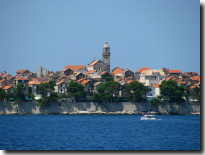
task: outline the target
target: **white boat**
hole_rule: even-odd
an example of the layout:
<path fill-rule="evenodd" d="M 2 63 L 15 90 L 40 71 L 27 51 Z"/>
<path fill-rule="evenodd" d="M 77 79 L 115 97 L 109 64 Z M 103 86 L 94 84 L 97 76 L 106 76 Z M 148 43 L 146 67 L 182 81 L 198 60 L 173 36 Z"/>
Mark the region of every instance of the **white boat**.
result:
<path fill-rule="evenodd" d="M 153 117 L 156 115 L 151 115 L 148 114 L 144 115 L 142 118 L 141 116 L 141 120 L 157 120 L 159 118 Z"/>

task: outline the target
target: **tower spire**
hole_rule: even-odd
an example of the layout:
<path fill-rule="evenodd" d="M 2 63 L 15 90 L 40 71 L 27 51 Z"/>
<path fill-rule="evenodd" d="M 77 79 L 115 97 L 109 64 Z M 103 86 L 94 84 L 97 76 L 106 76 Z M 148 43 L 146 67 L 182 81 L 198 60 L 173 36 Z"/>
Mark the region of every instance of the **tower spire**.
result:
<path fill-rule="evenodd" d="M 110 72 L 110 48 L 108 44 L 107 37 L 105 43 L 105 44 L 103 48 L 102 57 L 103 62 L 105 63 L 107 67 L 107 71 Z"/>

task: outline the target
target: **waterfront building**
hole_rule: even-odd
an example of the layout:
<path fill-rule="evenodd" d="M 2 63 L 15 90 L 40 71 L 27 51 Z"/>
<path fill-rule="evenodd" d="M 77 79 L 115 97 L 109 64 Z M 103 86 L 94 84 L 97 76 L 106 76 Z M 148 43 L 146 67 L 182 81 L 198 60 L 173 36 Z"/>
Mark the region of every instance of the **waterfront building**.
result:
<path fill-rule="evenodd" d="M 54 86 L 55 90 L 55 93 L 56 91 L 59 95 L 64 94 L 67 92 L 67 88 L 68 84 L 64 81 L 62 81 L 57 83 L 56 82 L 56 86 Z"/>
<path fill-rule="evenodd" d="M 144 85 L 149 87 L 153 90 L 151 91 L 146 94 L 148 98 L 149 97 L 155 97 L 155 91 L 153 87 L 154 86 L 161 83 L 162 80 L 166 78 L 166 76 L 162 69 L 157 70 L 153 70 L 149 69 L 151 70 L 143 70 L 145 71 L 141 72 L 140 77 L 140 82 L 144 84 Z"/>
<path fill-rule="evenodd" d="M 42 95 L 38 95 L 37 92 L 37 85 L 38 85 L 41 83 L 37 81 L 29 81 L 28 84 L 29 88 L 29 92 L 30 94 L 34 94 L 36 98 L 37 97 L 40 97 Z"/>
<path fill-rule="evenodd" d="M 24 94 L 28 94 L 29 91 L 27 90 L 29 89 L 28 84 L 29 80 L 27 78 L 23 77 L 19 77 L 18 79 L 15 79 L 15 86 L 17 87 L 18 84 L 23 84 L 24 86 Z"/>
<path fill-rule="evenodd" d="M 7 94 L 9 93 L 13 93 L 14 91 L 13 92 L 14 86 L 15 85 L 6 85 L 8 86 L 4 86 L 3 89 L 5 90 Z"/>

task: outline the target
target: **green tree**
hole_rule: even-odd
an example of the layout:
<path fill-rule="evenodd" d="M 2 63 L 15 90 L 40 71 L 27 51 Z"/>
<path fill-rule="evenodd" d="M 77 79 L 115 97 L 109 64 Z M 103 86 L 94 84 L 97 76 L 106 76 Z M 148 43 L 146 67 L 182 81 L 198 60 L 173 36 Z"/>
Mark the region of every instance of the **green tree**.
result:
<path fill-rule="evenodd" d="M 108 74 L 107 72 L 103 74 L 101 78 L 101 79 L 105 79 L 107 82 L 110 81 L 114 81 L 114 80 L 113 76 L 109 73 Z"/>
<path fill-rule="evenodd" d="M 0 100 L 3 101 L 6 99 L 6 91 L 4 89 L 0 88 Z"/>
<path fill-rule="evenodd" d="M 194 99 L 196 99 L 200 101 L 200 84 L 193 89 L 194 93 Z"/>
<path fill-rule="evenodd" d="M 35 95 L 33 94 L 27 94 L 26 97 L 27 100 L 34 100 L 35 99 Z"/>
<path fill-rule="evenodd" d="M 75 100 L 79 100 L 81 98 L 85 99 L 86 95 L 85 88 L 82 84 L 78 83 L 79 82 L 70 81 L 69 85 L 67 86 L 67 90 L 69 97 L 71 97 L 75 99 Z"/>
<path fill-rule="evenodd" d="M 8 93 L 6 96 L 6 100 L 8 101 L 13 100 L 15 100 L 15 94 L 13 93 Z"/>
<path fill-rule="evenodd" d="M 56 85 L 55 81 L 50 81 L 48 82 L 39 84 L 38 86 L 37 84 L 37 93 L 41 95 L 41 99 L 39 100 L 38 101 L 38 105 L 46 105 L 50 103 L 48 102 L 56 102 L 58 98 L 58 97 L 57 93 L 54 93 L 54 88 L 55 90 L 54 86 Z"/>
<path fill-rule="evenodd" d="M 143 101 L 147 101 L 146 98 L 146 92 L 147 94 L 150 90 L 151 92 L 151 88 L 145 86 L 141 83 L 137 81 L 132 81 L 130 84 L 125 87 L 125 90 L 128 94 L 130 102 L 131 101 L 136 101 L 140 102 Z"/>
<path fill-rule="evenodd" d="M 23 101 L 25 101 L 25 96 L 24 91 L 25 89 L 24 84 L 20 83 L 18 83 L 16 88 L 14 89 L 15 99 L 15 103 L 19 103 Z"/>
<path fill-rule="evenodd" d="M 186 87 L 179 85 L 181 86 L 178 86 L 176 81 L 168 80 L 169 81 L 163 80 L 160 85 L 159 88 L 160 86 L 160 95 L 162 99 L 170 102 L 184 102 L 183 95 L 185 98 L 188 94 L 188 89 Z"/>
<path fill-rule="evenodd" d="M 159 98 L 153 98 L 151 101 L 151 106 L 154 107 L 158 107 L 160 103 L 161 102 Z"/>
<path fill-rule="evenodd" d="M 111 102 L 119 100 L 119 97 L 118 97 L 120 89 L 121 89 L 121 85 L 117 82 L 111 81 L 109 81 L 105 83 L 101 86 L 97 88 L 98 92 L 94 95 L 92 99 L 95 101 L 97 101 L 102 102 L 100 101 L 107 102 Z"/>

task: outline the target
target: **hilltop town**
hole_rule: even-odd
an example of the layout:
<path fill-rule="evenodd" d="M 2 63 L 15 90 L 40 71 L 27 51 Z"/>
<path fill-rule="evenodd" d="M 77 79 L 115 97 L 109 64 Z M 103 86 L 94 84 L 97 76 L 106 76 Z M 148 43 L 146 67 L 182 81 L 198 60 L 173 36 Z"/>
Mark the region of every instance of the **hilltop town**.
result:
<path fill-rule="evenodd" d="M 35 74 L 27 69 L 19 69 L 14 77 L 5 71 L 0 74 L 0 89 L 5 91 L 8 94 L 14 93 L 14 89 L 16 89 L 18 84 L 23 84 L 24 88 L 24 94 L 32 94 L 36 97 L 33 99 L 37 100 L 41 98 L 41 94 L 37 94 L 37 86 L 43 83 L 47 83 L 50 81 L 54 81 L 55 85 L 54 88 L 54 92 L 58 94 L 59 96 L 63 94 L 68 94 L 67 87 L 71 81 L 76 82 L 84 86 L 85 91 L 87 94 L 86 99 L 91 99 L 92 96 L 98 92 L 98 88 L 107 82 L 106 78 L 112 78 L 116 82 L 120 84 L 121 88 L 117 96 L 124 99 L 129 96 L 127 96 L 127 92 L 123 89 L 128 85 L 134 81 L 141 83 L 146 87 L 150 88 L 150 91 L 146 93 L 147 100 L 151 100 L 156 97 L 160 96 L 160 85 L 162 81 L 166 80 L 166 81 L 170 80 L 176 82 L 178 86 L 182 86 L 186 87 L 189 91 L 189 95 L 184 100 L 191 102 L 196 101 L 194 94 L 194 88 L 199 87 L 200 85 L 200 75 L 196 72 L 186 72 L 182 73 L 181 70 L 172 70 L 167 68 L 157 69 L 152 69 L 148 67 L 144 67 L 135 71 L 128 69 L 124 70 L 124 69 L 117 66 L 110 71 L 110 54 L 111 56 L 110 48 L 107 41 L 105 41 L 105 45 L 103 47 L 102 60 L 94 60 L 88 64 L 87 68 L 86 65 L 79 65 L 65 64 L 65 68 L 62 68 L 62 71 L 58 71 L 54 72 L 46 69 L 40 65 Z M 12 100 L 12 98 L 8 98 L 4 100 Z"/>

